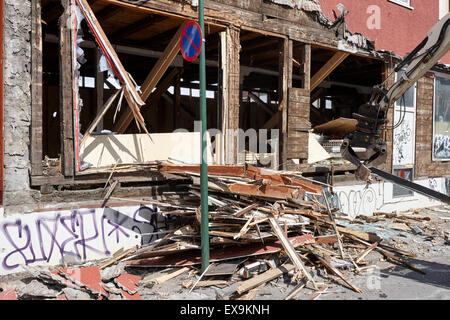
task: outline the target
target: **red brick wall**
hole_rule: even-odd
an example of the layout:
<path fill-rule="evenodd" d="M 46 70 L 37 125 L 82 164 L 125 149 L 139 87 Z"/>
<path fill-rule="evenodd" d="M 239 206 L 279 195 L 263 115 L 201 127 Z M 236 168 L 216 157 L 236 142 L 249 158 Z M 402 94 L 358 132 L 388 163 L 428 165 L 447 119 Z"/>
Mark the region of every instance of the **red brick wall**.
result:
<path fill-rule="evenodd" d="M 411 0 L 411 5 L 414 9 L 412 10 L 397 4 L 384 0 L 319 0 L 323 13 L 334 22 L 333 10 L 339 15 L 336 5 L 341 3 L 350 11 L 346 19 L 349 30 L 354 33 L 362 33 L 371 40 L 375 42 L 376 49 L 391 51 L 402 57 L 413 50 L 426 36 L 428 32 L 435 24 L 439 19 L 439 0 Z M 381 12 L 380 29 L 369 29 L 367 23 L 368 19 L 372 15 L 372 11 L 367 12 L 370 5 L 375 5 L 379 7 Z M 441 61 L 446 64 L 450 64 L 450 54 L 447 54 Z"/>
<path fill-rule="evenodd" d="M 416 129 L 415 170 L 415 178 L 432 177 L 438 177 L 448 175 L 450 175 L 450 161 L 432 161 L 433 128 L 433 107 L 434 85 L 434 74 L 428 73 L 425 77 L 421 78 L 418 82 L 416 112 Z"/>

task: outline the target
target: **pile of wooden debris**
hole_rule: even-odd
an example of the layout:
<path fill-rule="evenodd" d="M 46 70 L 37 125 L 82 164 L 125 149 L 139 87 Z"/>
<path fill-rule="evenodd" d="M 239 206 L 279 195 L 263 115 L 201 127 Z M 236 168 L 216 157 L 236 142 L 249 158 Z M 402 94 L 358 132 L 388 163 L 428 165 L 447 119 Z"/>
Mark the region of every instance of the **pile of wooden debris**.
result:
<path fill-rule="evenodd" d="M 162 172 L 184 176 L 192 181 L 189 191 L 192 197 L 185 197 L 182 201 L 178 198 L 171 203 L 170 197 L 158 205 L 162 214 L 183 216 L 183 224 L 150 245 L 134 249 L 108 262 L 107 266 L 122 259 L 128 268 L 176 268 L 173 272 L 156 277 L 151 275 L 142 280 L 142 284 L 159 284 L 190 270 L 196 270 L 199 279 L 185 282 L 182 287 L 189 288 L 212 286 L 227 287 L 238 279 L 240 283 L 231 294 L 237 297 L 245 296 L 254 289 L 284 274 L 292 275 L 292 280 L 298 282 L 298 287 L 286 298 L 291 299 L 306 285 L 320 291 L 325 287 L 317 285 L 311 274 L 312 268 L 322 268 L 341 280 L 343 284 L 358 292 L 363 292 L 344 276 L 347 271 L 361 272 L 367 264 L 363 259 L 372 251 L 377 251 L 390 261 L 421 273 L 422 271 L 407 263 L 402 256 L 413 257 L 411 253 L 382 244 L 382 239 L 376 235 L 351 229 L 335 222 L 339 220 L 349 220 L 336 209 L 330 208 L 326 184 L 311 180 L 295 173 L 274 171 L 250 166 L 213 166 L 209 168 L 209 201 L 210 267 L 200 275 L 201 258 L 200 185 L 199 166 L 164 165 L 158 169 Z"/>
<path fill-rule="evenodd" d="M 175 223 L 156 240 L 147 245 L 117 252 L 112 257 L 86 267 L 57 268 L 47 272 L 38 271 L 28 268 L 34 277 L 62 288 L 58 299 L 77 299 L 82 292 L 95 299 L 141 299 L 138 288 L 159 285 L 183 274 L 188 276 L 179 286 L 190 292 L 196 288 L 212 287 L 219 288 L 226 299 L 252 299 L 264 285 L 282 276 L 289 278 L 296 286 L 284 299 L 293 299 L 306 287 L 315 291 L 312 300 L 326 291 L 327 286 L 315 277 L 317 270 L 331 276 L 333 280 L 358 293 L 363 292 L 349 280 L 351 274 L 362 274 L 373 262 L 366 259 L 375 252 L 384 256 L 385 260 L 420 273 L 424 272 L 405 261 L 414 254 L 387 244 L 376 234 L 350 228 L 350 220 L 336 209 L 330 207 L 329 186 L 302 176 L 297 173 L 275 171 L 249 166 L 209 166 L 209 210 L 210 264 L 205 272 L 201 272 L 200 170 L 199 166 L 175 165 L 160 165 L 158 171 L 180 176 L 189 183 L 183 195 L 179 192 L 168 193 L 163 200 L 150 202 L 158 206 L 158 214 L 170 216 Z M 380 220 L 389 219 L 388 214 L 356 219 L 365 225 Z M 396 215 L 395 220 L 424 222 L 427 218 Z M 158 272 L 162 267 L 166 272 Z"/>

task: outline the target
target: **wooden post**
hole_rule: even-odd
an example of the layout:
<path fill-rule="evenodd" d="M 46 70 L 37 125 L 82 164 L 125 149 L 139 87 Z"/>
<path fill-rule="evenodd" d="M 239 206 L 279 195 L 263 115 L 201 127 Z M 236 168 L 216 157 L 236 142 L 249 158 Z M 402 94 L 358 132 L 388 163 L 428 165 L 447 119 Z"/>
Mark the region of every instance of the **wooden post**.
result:
<path fill-rule="evenodd" d="M 239 128 L 240 86 L 240 30 L 229 26 L 226 31 L 221 34 L 221 48 L 222 52 L 221 56 L 222 74 L 222 107 L 222 132 L 224 136 L 225 160 L 225 164 L 233 164 L 237 163 L 238 142 L 238 138 L 235 134 Z"/>
<path fill-rule="evenodd" d="M 311 88 L 311 45 L 309 44 L 304 44 L 302 49 L 302 63 L 304 67 L 304 73 L 303 78 L 304 76 L 303 83 L 303 88 L 308 91 L 312 91 Z"/>
<path fill-rule="evenodd" d="M 175 79 L 174 94 L 175 98 L 174 105 L 174 109 L 173 116 L 174 114 L 173 124 L 173 128 L 174 130 L 178 128 L 178 119 L 181 115 L 181 77 L 183 70 L 181 69 Z"/>
<path fill-rule="evenodd" d="M 280 139 L 280 165 L 283 170 L 286 170 L 287 160 L 287 143 L 288 121 L 288 113 L 289 89 L 292 88 L 292 69 L 293 47 L 293 41 L 286 38 L 287 39 L 280 40 L 279 63 L 279 87 L 278 91 L 279 103 L 279 112 L 281 113 L 281 117 L 279 117 Z"/>
<path fill-rule="evenodd" d="M 62 172 L 64 176 L 74 176 L 74 132 L 73 127 L 74 123 L 73 110 L 72 66 L 71 43 L 71 30 L 67 27 L 67 22 L 70 16 L 70 0 L 60 0 L 64 8 L 64 12 L 61 16 L 59 22 L 59 40 L 60 62 L 60 110 L 61 132 L 61 150 Z"/>
<path fill-rule="evenodd" d="M 42 138 L 43 134 L 43 130 L 42 126 L 43 122 L 42 108 L 43 110 L 42 99 L 42 37 L 41 14 L 41 1 L 32 1 L 32 31 L 31 35 L 32 53 L 32 74 L 31 93 L 32 97 L 31 101 L 32 105 L 31 134 L 31 175 L 36 176 L 42 175 L 43 146 L 43 142 Z"/>
<path fill-rule="evenodd" d="M 102 56 L 99 50 L 96 50 L 96 63 L 95 84 L 96 90 L 97 114 L 101 111 L 102 107 L 104 104 L 104 73 L 99 71 L 100 58 Z M 97 125 L 96 130 L 100 132 L 104 127 L 103 123 L 103 119 L 104 118 L 100 119 Z"/>

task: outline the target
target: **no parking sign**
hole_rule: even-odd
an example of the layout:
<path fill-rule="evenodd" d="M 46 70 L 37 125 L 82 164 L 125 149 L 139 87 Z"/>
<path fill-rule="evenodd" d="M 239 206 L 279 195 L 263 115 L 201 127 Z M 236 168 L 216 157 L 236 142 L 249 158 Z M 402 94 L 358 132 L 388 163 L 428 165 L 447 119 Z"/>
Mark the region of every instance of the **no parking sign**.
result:
<path fill-rule="evenodd" d="M 202 39 L 203 39 L 201 28 L 197 22 L 192 21 L 187 23 L 181 35 L 180 42 L 180 48 L 182 55 L 185 60 L 190 62 L 196 59 L 200 54 L 203 43 Z"/>

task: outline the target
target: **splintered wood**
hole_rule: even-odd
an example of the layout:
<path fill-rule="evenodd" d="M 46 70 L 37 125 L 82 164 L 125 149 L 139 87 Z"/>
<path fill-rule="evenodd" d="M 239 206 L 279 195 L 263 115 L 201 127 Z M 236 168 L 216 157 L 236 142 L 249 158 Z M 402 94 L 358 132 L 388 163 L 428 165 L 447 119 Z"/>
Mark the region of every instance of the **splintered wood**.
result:
<path fill-rule="evenodd" d="M 210 286 L 231 290 L 228 294 L 237 299 L 254 299 L 263 286 L 280 277 L 289 277 L 291 283 L 297 282 L 296 288 L 286 295 L 286 300 L 300 298 L 303 288 L 316 290 L 313 299 L 318 298 L 329 285 L 321 282 L 317 276 L 313 276 L 312 269 L 322 269 L 327 275 L 327 281 L 333 281 L 358 293 L 363 291 L 350 281 L 352 272 L 359 273 L 362 269 L 358 265 L 369 265 L 363 260 L 376 251 L 386 256 L 388 260 L 419 272 L 423 272 L 401 259 L 400 255 L 411 256 L 408 252 L 383 243 L 382 238 L 375 234 L 353 229 L 351 221 L 329 205 L 329 191 L 322 190 L 324 186 L 298 174 L 270 170 L 247 166 L 212 166 L 208 176 L 208 182 L 210 262 L 211 271 L 206 270 L 200 277 L 189 275 L 180 283 L 180 287 L 191 291 Z M 123 257 L 127 257 L 124 262 L 127 267 L 176 268 L 173 272 L 156 277 L 148 277 L 140 282 L 147 286 L 161 284 L 190 270 L 199 273 L 198 267 L 202 264 L 200 236 L 201 231 L 199 166 L 187 165 L 173 165 L 162 163 L 155 168 L 159 171 L 179 176 L 183 182 L 190 181 L 182 191 L 170 192 L 158 201 L 140 202 L 157 205 L 160 214 L 171 215 L 177 219 L 168 219 L 167 230 L 161 231 L 162 238 L 133 252 L 118 253 L 116 257 L 102 267 L 108 266 Z M 342 226 L 341 221 L 347 222 Z"/>

